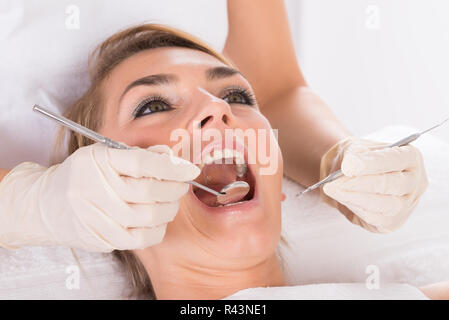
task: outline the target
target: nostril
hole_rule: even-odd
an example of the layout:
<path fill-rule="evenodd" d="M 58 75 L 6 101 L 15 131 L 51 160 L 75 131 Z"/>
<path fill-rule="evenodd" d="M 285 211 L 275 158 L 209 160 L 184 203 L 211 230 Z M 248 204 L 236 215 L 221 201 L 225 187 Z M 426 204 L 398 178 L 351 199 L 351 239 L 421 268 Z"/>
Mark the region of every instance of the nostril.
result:
<path fill-rule="evenodd" d="M 227 114 L 223 115 L 222 119 L 223 123 L 227 124 L 228 119 L 227 121 L 227 115 L 225 115 Z"/>
<path fill-rule="evenodd" d="M 211 116 L 209 116 L 207 117 L 201 121 L 200 126 L 200 128 L 203 128 L 206 123 L 213 117 Z"/>

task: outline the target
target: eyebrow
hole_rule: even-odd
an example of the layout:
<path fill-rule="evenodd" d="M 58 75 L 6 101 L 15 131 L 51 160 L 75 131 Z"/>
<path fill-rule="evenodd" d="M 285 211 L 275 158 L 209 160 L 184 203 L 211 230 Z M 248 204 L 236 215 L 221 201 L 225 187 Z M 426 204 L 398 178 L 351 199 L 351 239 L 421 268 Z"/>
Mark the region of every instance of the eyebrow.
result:
<path fill-rule="evenodd" d="M 155 86 L 168 85 L 179 81 L 179 77 L 173 74 L 156 74 L 147 76 L 134 81 L 130 84 L 129 84 L 121 95 L 119 100 L 119 104 L 125 94 L 133 88 L 139 86 L 143 85 L 150 86 Z M 214 67 L 206 70 L 206 80 L 211 81 L 225 78 L 230 77 L 236 74 L 239 74 L 243 76 L 240 71 L 229 67 L 220 66 L 218 67 Z"/>
<path fill-rule="evenodd" d="M 240 71 L 237 70 L 229 67 L 218 66 L 220 67 L 214 67 L 207 70 L 206 71 L 206 79 L 210 81 L 224 78 L 232 76 L 236 74 L 239 74 L 243 76 Z"/>

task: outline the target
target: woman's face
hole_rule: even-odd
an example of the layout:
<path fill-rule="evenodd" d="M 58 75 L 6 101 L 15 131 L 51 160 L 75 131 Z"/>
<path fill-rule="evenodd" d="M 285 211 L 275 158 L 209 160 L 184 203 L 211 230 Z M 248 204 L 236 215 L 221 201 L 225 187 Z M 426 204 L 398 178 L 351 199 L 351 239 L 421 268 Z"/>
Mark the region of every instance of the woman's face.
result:
<path fill-rule="evenodd" d="M 199 165 L 200 153 L 212 152 L 211 145 L 218 142 L 208 138 L 206 132 L 211 129 L 222 134 L 224 140 L 226 131 L 238 129 L 255 134 L 258 139 L 254 142 L 247 138 L 233 140 L 230 149 L 244 146 L 245 159 L 249 165 L 249 171 L 241 178 L 236 177 L 235 164 L 206 164 L 197 180 L 217 190 L 234 179 L 247 181 L 251 186 L 250 195 L 241 203 L 225 206 L 217 206 L 213 197 L 193 188 L 181 199 L 179 211 L 174 220 L 169 223 L 162 243 L 136 252 L 141 257 L 156 265 L 165 259 L 177 259 L 191 265 L 207 268 L 239 268 L 261 261 L 274 254 L 280 237 L 281 221 L 281 201 L 282 159 L 276 139 L 266 118 L 261 114 L 256 101 L 252 98 L 253 92 L 249 82 L 239 73 L 234 71 L 215 57 L 201 51 L 184 48 L 169 47 L 143 51 L 128 58 L 112 70 L 103 87 L 103 95 L 105 103 L 104 123 L 100 133 L 112 139 L 143 148 L 162 143 L 173 148 L 180 143 L 170 139 L 172 133 L 180 130 L 188 134 L 190 141 L 183 144 L 183 153 L 175 154 Z M 276 169 L 269 174 L 262 174 L 261 169 L 273 166 L 273 161 L 277 163 Z M 270 163 L 262 163 L 262 156 L 268 158 Z M 199 143 L 200 148 L 195 151 L 194 143 Z M 197 134 L 201 126 L 200 141 Z M 222 149 L 226 147 L 223 140 Z"/>

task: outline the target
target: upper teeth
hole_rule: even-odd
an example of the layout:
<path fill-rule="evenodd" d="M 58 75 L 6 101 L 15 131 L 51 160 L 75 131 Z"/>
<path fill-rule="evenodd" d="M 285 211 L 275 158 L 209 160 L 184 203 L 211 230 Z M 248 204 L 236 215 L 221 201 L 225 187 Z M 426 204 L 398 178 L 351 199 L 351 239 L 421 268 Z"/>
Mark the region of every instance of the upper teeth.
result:
<path fill-rule="evenodd" d="M 222 164 L 222 163 L 227 164 L 233 164 L 235 161 L 238 176 L 241 177 L 246 173 L 247 169 L 247 165 L 245 161 L 244 155 L 240 152 L 236 150 L 228 149 L 221 150 L 214 150 L 213 154 L 208 154 L 204 156 L 200 164 L 201 170 L 205 165 L 209 165 L 213 163 Z M 225 161 L 223 162 L 223 158 Z"/>

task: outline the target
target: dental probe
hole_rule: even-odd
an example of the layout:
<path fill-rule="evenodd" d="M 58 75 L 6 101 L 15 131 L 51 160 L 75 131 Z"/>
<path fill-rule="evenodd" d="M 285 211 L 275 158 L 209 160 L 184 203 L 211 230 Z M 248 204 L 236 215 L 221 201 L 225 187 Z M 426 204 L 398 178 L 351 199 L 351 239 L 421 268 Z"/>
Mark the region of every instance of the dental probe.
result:
<path fill-rule="evenodd" d="M 34 105 L 33 110 L 46 116 L 51 119 L 60 123 L 69 129 L 74 131 L 94 141 L 105 144 L 108 147 L 118 149 L 132 149 L 129 146 L 115 141 L 101 135 L 85 127 L 62 116 L 56 114 L 38 105 Z M 244 181 L 236 181 L 229 184 L 222 188 L 221 192 L 218 192 L 194 181 L 189 181 L 185 182 L 188 183 L 217 196 L 217 201 L 221 204 L 231 203 L 244 198 L 250 190 L 248 183 Z"/>
<path fill-rule="evenodd" d="M 446 119 L 440 123 L 432 127 L 421 132 L 415 133 L 408 136 L 392 144 L 387 146 L 386 148 L 389 148 L 397 146 L 404 146 L 418 139 L 421 135 L 430 131 L 442 125 L 449 120 L 449 118 Z M 330 174 L 325 178 L 317 183 L 311 186 L 310 186 L 297 195 L 298 196 L 302 195 L 319 187 L 327 183 L 335 180 L 343 175 L 341 169 Z"/>

